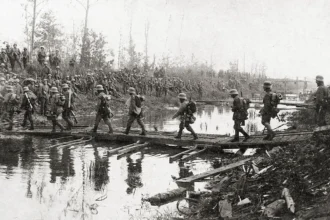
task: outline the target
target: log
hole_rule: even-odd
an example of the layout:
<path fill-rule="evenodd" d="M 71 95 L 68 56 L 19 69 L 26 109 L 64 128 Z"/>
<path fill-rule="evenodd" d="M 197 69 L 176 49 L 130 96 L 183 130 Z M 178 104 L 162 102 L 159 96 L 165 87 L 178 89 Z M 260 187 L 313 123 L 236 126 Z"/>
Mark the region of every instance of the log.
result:
<path fill-rule="evenodd" d="M 150 143 L 143 143 L 145 144 L 140 144 L 130 147 L 129 148 L 118 151 L 117 159 L 119 159 L 126 155 L 131 154 L 147 146 Z"/>
<path fill-rule="evenodd" d="M 161 205 L 174 201 L 174 200 L 183 196 L 185 196 L 187 189 L 182 187 L 164 193 L 160 193 L 148 198 L 142 199 L 145 201 L 151 202 L 149 203 L 154 206 L 157 205 Z"/>
<path fill-rule="evenodd" d="M 276 216 L 285 206 L 285 201 L 281 199 L 282 200 L 277 200 L 267 206 L 263 211 L 263 215 L 267 216 L 268 217 L 276 217 Z"/>
<path fill-rule="evenodd" d="M 185 155 L 180 159 L 183 161 L 187 160 L 194 157 L 203 152 L 207 150 L 207 148 L 205 148 L 203 149 L 195 152 L 191 152 L 187 155 Z"/>
<path fill-rule="evenodd" d="M 284 188 L 282 192 L 282 197 L 285 198 L 286 204 L 287 204 L 287 208 L 293 213 L 295 213 L 295 204 L 291 195 L 290 194 L 289 189 L 285 188 Z"/>
<path fill-rule="evenodd" d="M 109 157 L 110 155 L 118 153 L 119 150 L 122 150 L 126 148 L 131 147 L 137 144 L 138 143 L 134 143 L 132 144 L 127 145 L 120 147 L 116 148 L 108 151 L 108 152 Z"/>
<path fill-rule="evenodd" d="M 184 155 L 193 151 L 196 150 L 197 146 L 196 146 L 192 148 L 177 154 L 172 156 L 169 158 L 170 162 L 176 161 L 175 160 L 180 158 Z"/>
<path fill-rule="evenodd" d="M 248 158 L 225 166 L 212 170 L 199 174 L 185 178 L 177 180 L 176 182 L 181 183 L 191 183 L 196 181 L 202 179 L 219 174 L 220 173 L 230 170 L 243 165 L 249 161 L 253 160 L 251 159 L 253 158 Z"/>
<path fill-rule="evenodd" d="M 222 179 L 221 180 L 218 184 L 214 185 L 211 189 L 212 192 L 221 192 L 221 190 L 227 187 L 228 187 L 231 182 L 231 178 L 227 176 Z"/>

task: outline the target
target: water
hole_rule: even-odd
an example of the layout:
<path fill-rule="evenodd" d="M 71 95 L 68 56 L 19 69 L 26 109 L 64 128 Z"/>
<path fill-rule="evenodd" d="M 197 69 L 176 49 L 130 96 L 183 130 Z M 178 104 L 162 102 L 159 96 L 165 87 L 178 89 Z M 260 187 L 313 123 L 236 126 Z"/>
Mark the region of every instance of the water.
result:
<path fill-rule="evenodd" d="M 153 207 L 141 201 L 144 197 L 177 188 L 174 178 L 181 178 L 219 167 L 224 155 L 204 154 L 194 159 L 184 163 L 178 162 L 169 163 L 169 156 L 179 153 L 177 149 L 162 147 L 150 147 L 140 152 L 119 159 L 115 156 L 107 156 L 107 150 L 123 145 L 121 144 L 102 142 L 92 143 L 85 146 L 49 147 L 57 142 L 48 139 L 31 137 L 10 137 L 0 136 L 0 211 L 2 220 L 20 219 L 18 220 L 87 219 L 103 220 L 108 219 L 155 219 L 160 216 L 174 212 L 176 203 L 172 203 L 159 207 Z M 232 133 L 231 113 L 228 108 L 208 106 L 198 112 L 194 127 L 197 132 L 222 134 Z M 159 130 L 177 130 L 178 121 L 169 119 L 173 112 L 164 112 L 146 116 L 146 122 L 149 129 L 157 126 Z M 247 126 L 251 133 L 261 129 L 259 117 L 249 119 Z M 19 148 L 28 149 L 32 147 L 36 148 L 35 153 L 28 153 L 20 152 Z M 203 190 L 203 183 L 196 183 L 192 186 L 197 190 Z M 123 125 L 124 120 L 116 119 L 116 124 Z M 208 126 L 206 130 L 205 122 Z"/>

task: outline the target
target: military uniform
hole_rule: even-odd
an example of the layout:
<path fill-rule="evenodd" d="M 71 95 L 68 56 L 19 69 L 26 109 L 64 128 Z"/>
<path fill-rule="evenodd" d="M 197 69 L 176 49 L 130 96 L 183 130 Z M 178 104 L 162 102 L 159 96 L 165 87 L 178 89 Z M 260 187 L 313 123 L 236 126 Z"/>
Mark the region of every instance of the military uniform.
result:
<path fill-rule="evenodd" d="M 65 102 L 65 100 L 64 96 L 63 96 L 58 93 L 58 89 L 56 87 L 52 87 L 50 91 L 51 93 L 51 95 L 49 99 L 50 109 L 50 116 L 52 123 L 52 132 L 56 132 L 56 126 L 58 126 L 63 132 L 64 128 L 63 125 L 58 121 L 58 117 L 62 114 L 63 110 L 63 106 Z"/>
<path fill-rule="evenodd" d="M 260 113 L 262 117 L 262 123 L 267 129 L 268 133 L 264 140 L 271 140 L 275 137 L 275 133 L 272 129 L 270 123 L 271 119 L 273 115 L 274 108 L 276 108 L 276 103 L 274 103 L 273 98 L 273 94 L 271 91 L 271 82 L 267 81 L 265 82 L 264 83 L 264 89 L 266 92 L 266 93 L 263 99 L 263 103 L 264 105 L 260 112 Z"/>
<path fill-rule="evenodd" d="M 14 70 L 15 64 L 15 62 L 18 62 L 19 65 L 22 70 L 22 65 L 20 61 L 21 54 L 20 50 L 16 47 L 18 45 L 14 44 L 14 48 L 13 46 L 11 53 L 12 53 L 12 63 L 11 61 L 12 66 L 12 70 Z"/>
<path fill-rule="evenodd" d="M 24 70 L 26 68 L 28 63 L 29 63 L 29 53 L 25 47 L 22 53 L 22 58 Z"/>
<path fill-rule="evenodd" d="M 47 85 L 47 81 L 45 78 L 43 85 L 42 83 L 39 89 L 40 89 L 40 98 L 39 96 L 40 104 L 40 114 L 42 115 L 46 115 L 48 109 L 49 93 L 49 89 L 50 91 L 48 84 Z"/>
<path fill-rule="evenodd" d="M 186 94 L 184 93 L 180 93 L 178 97 L 180 100 L 180 107 L 179 109 L 172 118 L 173 119 L 174 119 L 180 116 L 180 122 L 178 135 L 174 138 L 181 139 L 182 133 L 185 127 L 188 131 L 190 131 L 194 138 L 194 140 L 198 139 L 198 137 L 197 135 L 194 131 L 190 124 L 191 124 L 191 118 L 194 116 L 188 112 L 187 111 L 187 107 L 189 102 L 187 100 Z"/>
<path fill-rule="evenodd" d="M 110 110 L 110 106 L 107 106 L 107 99 L 109 99 L 109 96 L 106 96 L 102 85 L 97 85 L 96 90 L 97 88 L 98 93 L 97 98 L 98 101 L 96 109 L 97 113 L 95 120 L 94 127 L 92 130 L 92 132 L 97 132 L 98 126 L 101 120 L 103 119 L 104 123 L 108 125 L 109 131 L 109 133 L 113 133 L 113 131 L 110 119 L 111 116 L 109 115 L 111 114 Z"/>
<path fill-rule="evenodd" d="M 18 108 L 19 100 L 15 93 L 14 92 L 12 87 L 8 85 L 7 89 L 8 93 L 4 96 L 3 104 L 4 110 L 0 120 L 1 121 L 6 120 L 9 124 L 9 128 L 8 126 L 7 130 L 12 130 L 13 128 L 14 123 L 13 122 L 14 113 L 17 112 Z"/>
<path fill-rule="evenodd" d="M 232 89 L 230 92 L 230 96 L 231 94 L 233 98 L 233 104 L 232 108 L 233 114 L 234 128 L 235 132 L 235 136 L 232 142 L 236 142 L 239 141 L 239 133 L 242 133 L 244 136 L 245 137 L 244 142 L 249 138 L 249 136 L 244 130 L 241 126 L 245 121 L 247 119 L 247 115 L 244 108 L 243 99 L 238 96 L 238 92 L 236 89 Z"/>
<path fill-rule="evenodd" d="M 37 59 L 40 65 L 43 65 L 46 59 L 46 55 L 47 57 L 45 50 L 44 52 L 43 47 L 41 47 L 41 49 L 38 53 Z"/>
<path fill-rule="evenodd" d="M 129 109 L 128 116 L 129 114 L 129 120 L 128 118 L 125 134 L 129 134 L 129 132 L 134 121 L 136 120 L 139 125 L 140 126 L 142 131 L 140 135 L 146 135 L 145 125 L 144 124 L 142 120 L 142 116 L 141 114 L 142 108 L 142 104 L 140 99 L 136 94 L 135 89 L 131 87 L 128 91 L 131 97 L 127 100 L 127 103 L 126 103 Z"/>
<path fill-rule="evenodd" d="M 35 103 L 37 98 L 35 94 L 31 91 L 30 91 L 28 87 L 24 87 L 23 91 L 24 91 L 23 99 L 21 107 L 21 109 L 25 110 L 24 117 L 22 125 L 22 127 L 25 127 L 27 123 L 28 119 L 30 123 L 30 126 L 29 130 L 34 130 L 34 123 L 32 115 L 33 115 L 35 107 Z"/>
<path fill-rule="evenodd" d="M 65 98 L 65 103 L 64 103 L 62 116 L 63 120 L 65 120 L 67 124 L 67 130 L 71 130 L 71 129 L 74 125 L 72 120 L 71 119 L 71 111 L 73 110 L 74 106 L 74 102 L 75 102 L 74 98 L 73 93 L 69 88 L 70 87 L 66 84 L 63 84 L 62 88 L 63 90 L 63 94 Z"/>
<path fill-rule="evenodd" d="M 327 106 L 328 90 L 326 86 L 324 86 L 323 78 L 322 76 L 318 76 L 317 75 L 316 80 L 318 87 L 314 95 L 315 95 L 315 102 L 316 112 L 315 116 L 316 122 L 318 125 L 318 126 L 322 126 L 326 125 L 326 121 L 325 118 L 327 110 Z"/>

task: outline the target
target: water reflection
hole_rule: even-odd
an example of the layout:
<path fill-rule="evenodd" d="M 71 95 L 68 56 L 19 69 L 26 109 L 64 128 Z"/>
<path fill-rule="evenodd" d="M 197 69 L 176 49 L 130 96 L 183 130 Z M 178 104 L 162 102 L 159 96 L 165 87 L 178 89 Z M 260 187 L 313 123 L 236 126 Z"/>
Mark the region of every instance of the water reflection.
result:
<path fill-rule="evenodd" d="M 91 173 L 91 177 L 94 183 L 94 188 L 97 192 L 98 191 L 104 190 L 105 186 L 108 184 L 109 178 L 109 174 L 108 176 L 109 170 L 109 160 L 108 156 L 101 157 L 99 151 L 96 149 L 98 148 L 94 146 L 93 148 L 94 150 L 94 154 L 95 160 L 94 162 L 90 164 L 90 169 L 94 171 L 92 172 Z"/>
<path fill-rule="evenodd" d="M 140 153 L 140 155 L 135 159 L 133 158 L 132 160 L 132 156 L 128 156 L 126 157 L 127 167 L 127 179 L 124 181 L 127 183 L 128 187 L 126 190 L 127 194 L 132 194 L 135 189 L 137 188 L 141 188 L 143 185 L 141 177 L 142 169 L 142 161 L 144 158 L 144 153 Z"/>
<path fill-rule="evenodd" d="M 69 147 L 60 148 L 56 147 L 52 147 L 54 148 L 51 148 L 49 153 L 50 163 L 49 161 L 51 171 L 50 176 L 50 182 L 55 184 L 57 177 L 60 177 L 62 182 L 68 181 L 67 180 L 67 178 L 75 175 L 75 171 L 73 165 L 73 159 L 71 155 L 71 151 Z"/>

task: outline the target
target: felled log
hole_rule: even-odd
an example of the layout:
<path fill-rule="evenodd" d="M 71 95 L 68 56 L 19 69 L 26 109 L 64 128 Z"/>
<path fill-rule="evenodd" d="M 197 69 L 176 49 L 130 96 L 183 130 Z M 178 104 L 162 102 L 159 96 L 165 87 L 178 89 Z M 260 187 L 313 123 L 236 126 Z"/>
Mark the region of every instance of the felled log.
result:
<path fill-rule="evenodd" d="M 264 209 L 263 214 L 264 215 L 268 217 L 276 217 L 277 214 L 281 212 L 281 211 L 285 206 L 285 200 L 279 199 L 281 200 L 277 200 L 270 204 Z"/>
<path fill-rule="evenodd" d="M 142 199 L 145 201 L 151 202 L 149 203 L 154 206 L 157 205 L 157 206 L 161 205 L 174 201 L 174 200 L 183 196 L 185 196 L 187 189 L 182 187 L 164 193 L 160 193 L 148 198 Z"/>
<path fill-rule="evenodd" d="M 290 194 L 289 189 L 285 188 L 284 188 L 282 192 L 282 197 L 285 198 L 286 204 L 287 204 L 287 208 L 293 213 L 295 213 L 295 204 L 291 195 Z"/>
<path fill-rule="evenodd" d="M 231 178 L 227 176 L 226 176 L 220 180 L 220 182 L 210 187 L 209 187 L 212 192 L 219 192 L 223 189 L 227 187 L 228 187 L 228 186 L 231 182 Z"/>

